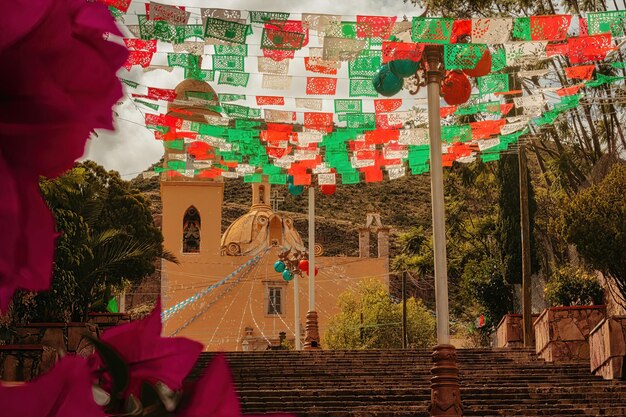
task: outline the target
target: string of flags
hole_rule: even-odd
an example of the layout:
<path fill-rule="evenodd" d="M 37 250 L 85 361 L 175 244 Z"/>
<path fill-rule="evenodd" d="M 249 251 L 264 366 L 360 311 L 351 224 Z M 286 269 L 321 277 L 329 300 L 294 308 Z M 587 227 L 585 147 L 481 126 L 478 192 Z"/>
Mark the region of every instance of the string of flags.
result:
<path fill-rule="evenodd" d="M 165 165 L 143 175 L 198 178 L 243 177 L 246 182 L 258 182 L 266 175 L 271 183 L 299 185 L 374 182 L 429 171 L 429 144 L 424 103 L 403 92 L 396 98 L 381 98 L 371 79 L 383 65 L 401 60 L 419 62 L 426 44 L 442 44 L 445 70 L 470 75 L 480 67 L 483 76 L 473 76 L 472 99 L 465 104 L 441 106 L 443 163 L 447 167 L 454 162 L 493 161 L 522 137 L 556 121 L 561 114 L 577 108 L 591 89 L 623 82 L 626 67 L 617 42 L 624 37 L 625 11 L 593 12 L 584 16 L 560 15 L 469 19 L 422 17 L 399 19 L 393 16 L 349 16 L 321 14 L 184 8 L 152 2 L 133 5 L 130 0 L 102 0 L 126 27 L 129 35 L 123 40 L 131 52 L 126 68 L 169 69 L 184 77 L 214 83 L 220 91 L 187 91 L 183 96 L 172 89 L 142 85 L 122 75 L 134 104 L 159 113 L 146 113 L 144 123 L 166 147 Z M 185 108 L 203 108 L 205 122 L 185 121 Z"/>
<path fill-rule="evenodd" d="M 252 258 L 237 268 L 221 280 L 207 287 L 190 297 L 161 312 L 161 318 L 163 322 L 167 321 L 172 316 L 210 293 L 210 292 L 224 284 L 244 270 L 253 266 L 257 263 L 269 249 L 264 252 Z"/>

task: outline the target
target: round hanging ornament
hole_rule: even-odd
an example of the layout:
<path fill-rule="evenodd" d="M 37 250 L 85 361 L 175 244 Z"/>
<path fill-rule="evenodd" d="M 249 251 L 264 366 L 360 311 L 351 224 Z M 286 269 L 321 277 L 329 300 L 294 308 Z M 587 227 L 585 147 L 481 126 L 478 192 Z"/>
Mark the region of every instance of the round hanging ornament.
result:
<path fill-rule="evenodd" d="M 394 95 L 398 93 L 402 88 L 403 84 L 403 79 L 399 77 L 393 73 L 388 65 L 382 65 L 378 69 L 374 75 L 372 80 L 374 87 L 377 92 L 383 96 L 389 97 Z"/>
<path fill-rule="evenodd" d="M 292 271 L 288 270 L 284 270 L 282 273 L 282 276 L 285 281 L 290 281 L 292 280 L 294 276 Z"/>
<path fill-rule="evenodd" d="M 448 105 L 459 105 L 468 101 L 471 95 L 471 85 L 466 75 L 460 71 L 449 71 L 441 82 L 441 95 Z"/>
<path fill-rule="evenodd" d="M 304 186 L 297 186 L 289 183 L 288 188 L 289 193 L 295 196 L 297 196 L 301 195 L 304 191 Z"/>
<path fill-rule="evenodd" d="M 402 78 L 409 77 L 415 74 L 419 67 L 420 63 L 412 60 L 394 60 L 389 63 L 389 68 L 391 72 L 397 76 Z"/>
<path fill-rule="evenodd" d="M 320 186 L 320 191 L 325 195 L 333 195 L 336 191 L 337 187 L 336 184 L 326 184 Z"/>
<path fill-rule="evenodd" d="M 284 271 L 285 271 L 286 266 L 284 262 L 279 260 L 274 263 L 274 270 L 279 273 L 281 273 Z"/>
<path fill-rule="evenodd" d="M 309 267 L 309 261 L 305 259 L 304 259 L 299 262 L 298 267 L 302 272 L 308 273 Z"/>

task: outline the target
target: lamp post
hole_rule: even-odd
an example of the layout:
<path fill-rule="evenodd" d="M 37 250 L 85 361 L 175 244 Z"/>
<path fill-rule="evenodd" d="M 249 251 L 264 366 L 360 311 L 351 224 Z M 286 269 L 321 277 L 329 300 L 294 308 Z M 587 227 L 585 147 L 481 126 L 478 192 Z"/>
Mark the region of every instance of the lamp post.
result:
<path fill-rule="evenodd" d="M 308 191 L 308 235 L 309 245 L 308 256 L 309 266 L 308 270 L 309 288 L 309 310 L 306 316 L 306 328 L 304 349 L 320 349 L 320 342 L 317 313 L 315 310 L 315 187 L 311 185 Z"/>
<path fill-rule="evenodd" d="M 456 348 L 450 344 L 446 247 L 445 228 L 445 215 L 442 156 L 440 107 L 440 85 L 444 73 L 443 56 L 443 47 L 439 45 L 427 45 L 424 50 L 423 55 L 428 98 L 428 114 L 430 153 L 430 166 L 432 213 L 434 260 L 437 337 L 437 344 L 433 351 L 433 363 L 431 385 L 431 399 L 430 412 L 431 416 L 462 416 L 462 409 L 458 379 L 458 368 L 456 362 Z"/>

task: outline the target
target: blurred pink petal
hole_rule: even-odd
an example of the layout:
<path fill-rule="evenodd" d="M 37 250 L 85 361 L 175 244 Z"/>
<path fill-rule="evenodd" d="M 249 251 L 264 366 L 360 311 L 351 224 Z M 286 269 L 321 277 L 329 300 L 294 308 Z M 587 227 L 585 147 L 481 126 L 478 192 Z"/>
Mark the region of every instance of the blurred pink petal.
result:
<path fill-rule="evenodd" d="M 38 177 L 30 172 L 10 171 L 4 161 L 3 154 L 0 152 L 0 220 L 0 229 L 3 235 L 0 241 L 0 311 L 5 311 L 15 289 L 19 288 L 35 291 L 44 290 L 49 287 L 52 274 L 52 266 L 54 251 L 55 234 L 53 217 L 39 193 Z"/>
<path fill-rule="evenodd" d="M 221 354 L 215 357 L 205 372 L 192 387 L 184 392 L 185 398 L 183 403 L 177 413 L 177 417 L 237 417 L 241 415 L 241 411 L 238 397 L 234 387 L 232 377 L 224 355 Z"/>
<path fill-rule="evenodd" d="M 92 391 L 92 375 L 84 359 L 76 357 L 63 357 L 50 371 L 31 382 L 17 387 L 3 387 L 0 383 L 0 408 L 2 417 L 106 417 L 103 409 L 94 402 Z"/>
<path fill-rule="evenodd" d="M 159 301 L 150 315 L 142 320 L 109 329 L 103 333 L 101 340 L 114 348 L 128 364 L 130 373 L 130 383 L 125 394 L 139 395 L 143 381 L 153 383 L 160 381 L 173 390 L 181 388 L 183 381 L 195 364 L 202 349 L 202 344 L 185 338 L 177 338 L 161 337 L 161 310 Z"/>

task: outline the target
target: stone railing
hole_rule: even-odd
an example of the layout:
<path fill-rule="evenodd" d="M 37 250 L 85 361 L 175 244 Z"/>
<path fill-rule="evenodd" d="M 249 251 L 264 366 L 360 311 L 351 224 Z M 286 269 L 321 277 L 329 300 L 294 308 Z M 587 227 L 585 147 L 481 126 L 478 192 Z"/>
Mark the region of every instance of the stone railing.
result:
<path fill-rule="evenodd" d="M 523 323 L 521 314 L 505 314 L 502 318 L 496 329 L 495 338 L 495 347 L 500 348 L 521 348 L 524 346 L 523 339 Z M 534 321 L 539 315 L 537 314 L 532 314 L 532 320 Z"/>
<path fill-rule="evenodd" d="M 590 362 L 591 372 L 596 375 L 600 375 L 605 379 L 620 379 L 624 377 L 623 371 L 624 359 L 626 355 L 626 316 L 612 316 L 601 321 L 591 332 L 589 337 L 590 351 Z"/>
<path fill-rule="evenodd" d="M 57 350 L 47 346 L 37 345 L 0 345 L 0 380 L 7 381 L 27 381 L 32 379 L 51 368 L 57 360 L 58 356 Z"/>
<path fill-rule="evenodd" d="M 110 313 L 89 313 L 88 318 L 89 323 L 97 324 L 100 330 L 105 330 L 110 327 L 130 322 L 131 318 L 129 314 L 125 313 Z"/>
<path fill-rule="evenodd" d="M 560 361 L 588 361 L 590 357 L 588 338 L 591 331 L 606 315 L 606 305 L 594 306 L 553 307 L 544 310 L 534 323 L 536 351 L 539 357 L 549 362 Z"/>

